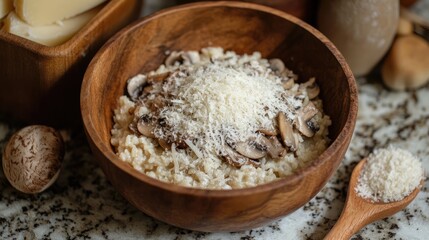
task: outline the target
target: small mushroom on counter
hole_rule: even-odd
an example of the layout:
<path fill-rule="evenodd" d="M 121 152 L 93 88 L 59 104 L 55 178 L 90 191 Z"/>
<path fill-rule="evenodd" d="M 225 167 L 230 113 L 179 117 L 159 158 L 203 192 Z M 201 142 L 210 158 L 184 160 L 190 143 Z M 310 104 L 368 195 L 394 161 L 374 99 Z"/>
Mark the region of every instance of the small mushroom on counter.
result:
<path fill-rule="evenodd" d="M 285 115 L 283 112 L 279 112 L 278 117 L 278 124 L 281 137 L 283 141 L 283 144 L 287 147 L 292 151 L 296 151 L 297 149 L 298 143 L 297 139 L 294 135 L 293 127 L 291 123 L 287 120 Z"/>
<path fill-rule="evenodd" d="M 398 37 L 393 45 L 391 50 L 384 63 L 381 70 L 384 83 L 391 89 L 396 90 L 416 89 L 426 84 L 429 80 L 429 43 L 424 39 L 414 34 Z"/>
<path fill-rule="evenodd" d="M 128 80 L 127 87 L 127 93 L 129 97 L 130 97 L 132 101 L 136 101 L 140 95 L 142 91 L 144 86 L 145 86 L 146 80 L 147 79 L 145 75 L 140 74 Z"/>
<path fill-rule="evenodd" d="M 33 125 L 24 128 L 15 133 L 8 142 L 3 153 L 3 169 L 6 177 L 13 187 L 22 192 L 31 194 L 38 193 L 43 191 L 53 184 L 59 175 L 65 150 L 63 141 L 59 132 L 52 128 L 40 125 Z"/>

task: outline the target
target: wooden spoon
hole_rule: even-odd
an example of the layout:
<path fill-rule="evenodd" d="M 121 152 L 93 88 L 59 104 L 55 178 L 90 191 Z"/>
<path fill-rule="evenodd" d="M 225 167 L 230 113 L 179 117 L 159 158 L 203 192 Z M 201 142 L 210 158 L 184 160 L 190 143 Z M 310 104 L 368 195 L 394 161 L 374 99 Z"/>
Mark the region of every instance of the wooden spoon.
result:
<path fill-rule="evenodd" d="M 387 203 L 381 202 L 372 202 L 357 195 L 355 189 L 358 183 L 358 179 L 362 169 L 366 163 L 366 159 L 363 159 L 354 169 L 350 180 L 348 194 L 345 205 L 340 217 L 337 222 L 325 238 L 325 240 L 330 240 L 349 239 L 355 233 L 368 224 L 392 215 L 404 208 L 416 197 L 420 190 L 421 184 L 416 189 L 403 199 L 399 201 Z"/>

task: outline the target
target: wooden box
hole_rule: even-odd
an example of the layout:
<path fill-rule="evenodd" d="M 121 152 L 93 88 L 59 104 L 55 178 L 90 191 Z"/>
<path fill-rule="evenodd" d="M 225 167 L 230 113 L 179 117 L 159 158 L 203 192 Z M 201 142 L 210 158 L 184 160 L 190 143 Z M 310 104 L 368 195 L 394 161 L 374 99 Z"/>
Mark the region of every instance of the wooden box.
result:
<path fill-rule="evenodd" d="M 10 118 L 28 123 L 41 123 L 59 126 L 66 126 L 80 121 L 79 108 L 79 99 L 81 82 L 87 66 L 98 49 L 117 31 L 132 21 L 138 18 L 141 10 L 142 0 L 112 0 L 107 2 L 98 14 L 86 25 L 68 41 L 58 46 L 52 47 L 45 46 L 0 30 L 0 114 Z"/>

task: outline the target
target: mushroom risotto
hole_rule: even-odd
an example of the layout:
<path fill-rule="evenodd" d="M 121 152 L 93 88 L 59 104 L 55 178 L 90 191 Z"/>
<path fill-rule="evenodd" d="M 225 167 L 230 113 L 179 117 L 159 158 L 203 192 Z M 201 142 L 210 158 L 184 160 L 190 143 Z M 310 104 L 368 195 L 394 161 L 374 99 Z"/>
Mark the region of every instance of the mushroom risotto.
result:
<path fill-rule="evenodd" d="M 323 152 L 328 145 L 328 127 L 331 122 L 329 117 L 323 113 L 322 102 L 318 97 L 319 90 L 314 77 L 297 84 L 298 76 L 285 67 L 280 59 L 262 59 L 260 53 L 255 52 L 251 55 L 239 55 L 231 51 L 225 51 L 221 48 L 211 47 L 195 51 L 170 52 L 164 63 L 155 71 L 138 75 L 128 80 L 125 95 L 119 98 L 118 105 L 114 112 L 114 123 L 111 142 L 121 160 L 129 163 L 137 170 L 159 180 L 190 187 L 217 189 L 228 189 L 249 187 L 265 183 L 290 175 L 297 169 L 304 166 Z"/>

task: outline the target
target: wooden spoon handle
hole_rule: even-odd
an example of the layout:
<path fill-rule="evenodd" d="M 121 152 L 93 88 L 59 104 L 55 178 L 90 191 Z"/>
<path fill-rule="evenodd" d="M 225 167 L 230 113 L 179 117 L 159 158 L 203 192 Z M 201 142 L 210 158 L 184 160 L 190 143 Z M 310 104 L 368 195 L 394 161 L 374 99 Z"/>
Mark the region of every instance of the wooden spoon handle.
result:
<path fill-rule="evenodd" d="M 372 217 L 373 209 L 367 209 L 367 203 L 360 198 L 356 196 L 355 190 L 360 172 L 366 161 L 364 158 L 354 169 L 350 180 L 347 197 L 344 208 L 337 222 L 325 238 L 326 239 L 338 240 L 341 239 L 350 239 L 351 236 L 358 231 L 367 224 L 373 220 Z"/>
<path fill-rule="evenodd" d="M 367 224 L 367 219 L 357 211 L 350 210 L 346 208 L 343 212 L 338 220 L 334 226 L 330 231 L 324 238 L 326 240 L 336 240 L 349 239 L 358 231 Z"/>

